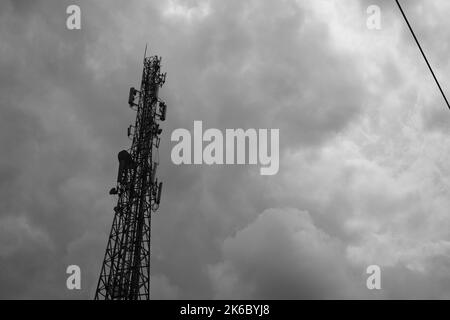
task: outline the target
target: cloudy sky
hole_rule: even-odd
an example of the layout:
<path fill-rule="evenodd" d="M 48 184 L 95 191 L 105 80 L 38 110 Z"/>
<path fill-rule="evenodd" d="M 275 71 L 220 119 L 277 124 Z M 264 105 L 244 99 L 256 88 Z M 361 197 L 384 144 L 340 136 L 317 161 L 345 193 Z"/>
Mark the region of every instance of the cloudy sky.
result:
<path fill-rule="evenodd" d="M 92 299 L 113 217 L 114 200 L 107 194 L 117 175 L 117 152 L 130 146 L 125 131 L 136 115 L 127 105 L 129 86 L 139 86 L 144 45 L 149 42 L 150 53 L 161 55 L 168 80 L 160 94 L 169 106 L 162 138 L 159 173 L 165 184 L 160 211 L 153 217 L 152 246 L 152 298 L 250 298 L 330 298 L 450 298 L 450 114 L 393 0 L 313 0 L 282 1 L 238 0 L 100 1 L 2 0 L 0 6 L 0 298 Z M 280 128 L 280 169 L 276 176 L 260 176 L 258 166 L 175 166 L 170 159 L 170 133 L 177 128 L 193 129 L 193 120 L 202 120 L 204 128 Z M 443 0 L 403 1 L 405 10 L 445 92 L 450 92 L 450 2 Z M 66 30 L 66 7 L 72 3 L 81 6 L 82 30 Z M 66 290 L 66 266 L 73 264 L 81 266 L 82 290 Z M 381 290 L 366 289 L 366 268 L 374 263 L 382 267 Z M 381 30 L 368 30 L 366 8 L 373 3 L 381 7 Z"/>

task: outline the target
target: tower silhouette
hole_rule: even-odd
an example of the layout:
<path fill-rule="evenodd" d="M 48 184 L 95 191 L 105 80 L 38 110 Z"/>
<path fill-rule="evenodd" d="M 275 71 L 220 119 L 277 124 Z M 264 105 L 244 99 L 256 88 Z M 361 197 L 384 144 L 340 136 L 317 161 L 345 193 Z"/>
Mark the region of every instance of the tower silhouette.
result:
<path fill-rule="evenodd" d="M 144 55 L 142 78 L 140 90 L 130 87 L 128 102 L 130 107 L 137 112 L 135 124 L 128 127 L 128 136 L 132 141 L 131 149 L 120 151 L 118 155 L 119 166 L 116 186 L 110 190 L 110 194 L 117 197 L 117 204 L 114 209 L 114 217 L 100 274 L 95 295 L 95 300 L 150 300 L 150 266 L 151 244 L 151 216 L 158 208 L 161 200 L 162 184 L 156 177 L 156 172 L 158 164 L 158 151 L 162 129 L 159 123 L 165 120 L 167 107 L 165 103 L 158 98 L 158 92 L 165 82 L 166 74 L 161 72 L 161 57 L 155 56 L 146 57 L 147 48 Z"/>

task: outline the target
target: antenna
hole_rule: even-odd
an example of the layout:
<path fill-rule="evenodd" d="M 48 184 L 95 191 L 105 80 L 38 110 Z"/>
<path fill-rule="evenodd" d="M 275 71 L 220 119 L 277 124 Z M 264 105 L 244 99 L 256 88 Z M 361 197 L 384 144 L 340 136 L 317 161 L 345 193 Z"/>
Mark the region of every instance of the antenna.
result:
<path fill-rule="evenodd" d="M 151 216 L 157 211 L 161 200 L 162 184 L 155 178 L 157 163 L 154 159 L 158 156 L 160 136 L 162 130 L 159 126 L 160 119 L 155 101 L 159 101 L 157 88 L 163 86 L 160 59 L 157 55 L 146 57 L 147 45 L 145 46 L 141 86 L 139 90 L 132 88 L 128 99 L 131 106 L 135 107 L 136 117 L 132 132 L 127 133 L 132 136 L 132 144 L 130 149 L 121 151 L 118 156 L 119 164 L 117 183 L 109 192 L 117 198 L 117 204 L 100 274 L 94 300 L 150 300 Z M 140 93 L 136 104 L 136 92 Z"/>
<path fill-rule="evenodd" d="M 146 43 L 144 54 L 144 61 L 146 57 L 147 47 L 148 44 Z"/>

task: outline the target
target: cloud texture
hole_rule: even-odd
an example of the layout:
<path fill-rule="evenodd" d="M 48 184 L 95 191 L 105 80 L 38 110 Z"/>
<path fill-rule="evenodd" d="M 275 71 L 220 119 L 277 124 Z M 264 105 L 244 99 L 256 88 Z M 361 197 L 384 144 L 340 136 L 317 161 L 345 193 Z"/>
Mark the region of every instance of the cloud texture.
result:
<path fill-rule="evenodd" d="M 1 1 L 0 7 L 0 189 L 0 298 L 93 298 L 115 205 L 107 192 L 113 184 L 117 168 L 116 152 L 129 146 L 125 130 L 136 114 L 126 106 L 128 87 L 139 85 L 144 44 L 149 43 L 151 53 L 161 55 L 168 82 L 160 93 L 169 106 L 160 153 L 160 177 L 166 182 L 161 207 L 153 219 L 152 298 L 327 298 L 450 298 L 450 188 L 450 115 L 393 1 L 328 1 L 322 0 L 274 1 L 241 0 L 99 1 Z M 170 161 L 170 132 L 179 127 L 192 130 L 193 120 L 202 120 L 205 128 L 280 128 L 280 169 L 278 175 L 261 177 L 256 166 L 174 166 Z M 448 49 L 450 5 L 444 0 L 429 2 L 409 1 L 403 5 L 444 88 L 450 88 Z M 366 266 L 377 263 L 382 269 L 382 290 L 377 292 L 366 290 Z M 72 263 L 82 267 L 82 291 L 67 291 L 65 268 Z M 76 3 L 82 9 L 82 30 L 66 30 L 66 6 Z M 373 3 L 381 6 L 382 29 L 375 31 L 366 29 L 367 7 Z"/>

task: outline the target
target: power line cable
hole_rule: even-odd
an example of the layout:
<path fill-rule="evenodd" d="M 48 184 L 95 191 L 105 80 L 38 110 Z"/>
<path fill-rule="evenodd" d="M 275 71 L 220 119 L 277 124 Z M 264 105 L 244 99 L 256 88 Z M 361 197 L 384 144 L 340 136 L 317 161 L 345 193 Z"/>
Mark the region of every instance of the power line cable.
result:
<path fill-rule="evenodd" d="M 414 32 L 404 12 L 398 0 L 396 0 L 396 2 L 401 12 L 403 17 L 407 24 L 420 51 L 437 85 L 445 101 L 448 108 L 450 109 L 450 105 L 447 99 L 445 94 L 442 89 L 440 84 L 424 52 Z"/>

